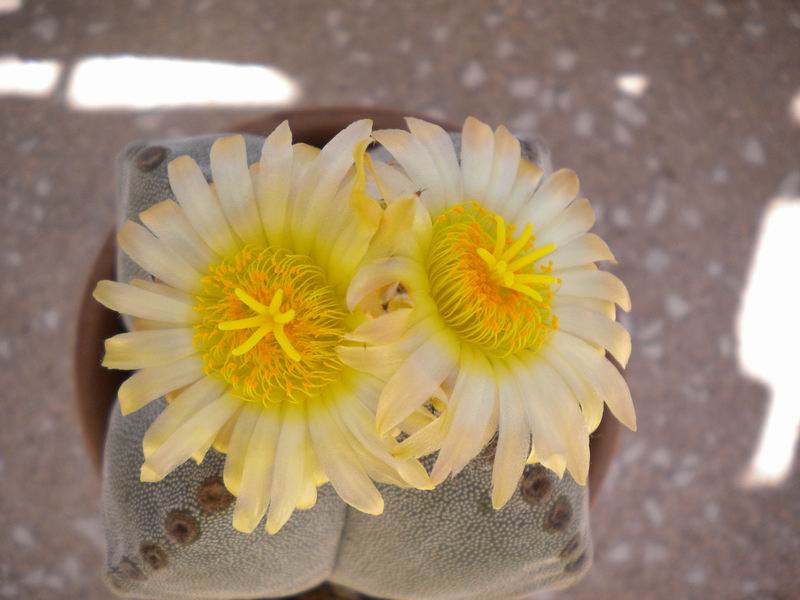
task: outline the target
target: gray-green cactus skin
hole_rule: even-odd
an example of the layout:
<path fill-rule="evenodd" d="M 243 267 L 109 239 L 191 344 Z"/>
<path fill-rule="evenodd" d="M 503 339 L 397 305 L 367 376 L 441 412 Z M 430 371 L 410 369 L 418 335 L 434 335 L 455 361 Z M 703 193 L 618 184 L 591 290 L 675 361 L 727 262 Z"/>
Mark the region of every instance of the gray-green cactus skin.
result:
<path fill-rule="evenodd" d="M 103 492 L 107 549 L 106 580 L 116 593 L 127 596 L 159 598 L 254 598 L 277 597 L 300 592 L 328 580 L 374 597 L 406 599 L 513 599 L 536 591 L 568 586 L 588 571 L 592 557 L 587 490 L 565 475 L 562 481 L 541 466 L 528 466 L 516 493 L 501 511 L 492 509 L 490 497 L 493 452 L 490 446 L 458 475 L 429 492 L 379 485 L 385 500 L 385 513 L 375 518 L 345 506 L 328 484 L 320 488 L 315 508 L 296 512 L 278 534 L 270 536 L 260 526 L 251 534 L 238 533 L 231 525 L 234 500 L 221 484 L 224 456 L 211 449 L 201 464 L 189 461 L 157 484 L 139 482 L 143 434 L 165 406 L 163 398 L 124 418 L 116 405 L 109 426 L 105 454 Z M 137 219 L 139 212 L 172 195 L 166 173 L 167 162 L 186 153 L 194 158 L 209 178 L 208 151 L 217 135 L 190 139 L 133 145 L 122 154 L 118 166 L 120 220 Z M 121 281 L 148 276 L 122 253 L 117 254 L 117 278 Z M 524 145 L 526 156 L 550 172 L 549 153 L 540 141 Z M 246 135 L 249 163 L 257 162 L 263 139 Z"/>

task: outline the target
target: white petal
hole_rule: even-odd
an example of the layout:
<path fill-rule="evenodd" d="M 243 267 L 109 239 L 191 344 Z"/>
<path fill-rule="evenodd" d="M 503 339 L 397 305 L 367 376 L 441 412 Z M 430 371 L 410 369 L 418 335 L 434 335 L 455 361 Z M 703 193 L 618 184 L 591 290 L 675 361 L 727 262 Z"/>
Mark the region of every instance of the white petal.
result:
<path fill-rule="evenodd" d="M 173 399 L 150 426 L 143 437 L 143 451 L 146 458 L 162 445 L 181 425 L 212 401 L 220 397 L 225 392 L 226 383 L 207 377 L 203 377 L 185 389 Z"/>
<path fill-rule="evenodd" d="M 538 166 L 527 160 L 521 158 L 514 183 L 505 203 L 498 207 L 498 212 L 507 220 L 513 222 L 517 220 L 519 214 L 525 205 L 529 203 L 541 179 L 543 172 Z"/>
<path fill-rule="evenodd" d="M 473 351 L 464 346 L 461 351 L 458 377 L 451 396 L 452 420 L 431 475 L 432 480 L 437 484 L 443 481 L 449 474 L 455 475 L 481 450 L 488 421 L 495 407 L 497 400 L 497 389 L 493 370 L 488 361 L 480 351 Z"/>
<path fill-rule="evenodd" d="M 210 166 L 219 201 L 228 221 L 241 240 L 246 244 L 257 246 L 265 244 L 265 240 L 248 166 L 246 145 L 244 139 L 240 134 L 217 139 L 213 144 L 210 151 Z"/>
<path fill-rule="evenodd" d="M 146 368 L 137 372 L 125 381 L 120 387 L 118 392 L 120 407 L 123 415 L 127 415 L 141 408 L 150 402 L 169 392 L 193 383 L 203 377 L 202 360 L 198 355 L 193 355 L 166 365 Z"/>
<path fill-rule="evenodd" d="M 421 405 L 426 402 L 443 381 L 455 367 L 459 359 L 460 348 L 457 340 L 448 331 L 441 331 L 433 335 L 409 356 L 387 383 L 381 394 L 378 405 L 376 421 L 379 432 L 383 434 L 388 432 Z"/>
<path fill-rule="evenodd" d="M 351 124 L 328 142 L 310 166 L 304 179 L 297 205 L 293 209 L 292 218 L 295 247 L 298 253 L 309 254 L 314 244 L 314 237 L 318 229 L 331 212 L 338 209 L 333 201 L 345 176 L 354 162 L 353 152 L 358 144 L 369 137 L 373 121 L 366 119 Z"/>
<path fill-rule="evenodd" d="M 291 184 L 293 152 L 292 141 L 292 134 L 287 121 L 284 121 L 267 137 L 262 148 L 259 173 L 257 179 L 256 194 L 263 227 L 271 246 L 283 247 L 287 225 L 287 206 Z"/>
<path fill-rule="evenodd" d="M 470 200 L 485 201 L 492 173 L 495 140 L 494 135 L 490 127 L 473 117 L 468 117 L 465 121 L 462 129 L 461 152 L 461 167 L 463 179 L 464 198 Z"/>
<path fill-rule="evenodd" d="M 516 491 L 530 451 L 531 441 L 531 432 L 527 421 L 522 399 L 515 380 L 503 365 L 496 364 L 499 409 L 498 440 L 492 472 L 492 506 L 497 510 L 503 507 Z"/>
<path fill-rule="evenodd" d="M 229 225 L 217 198 L 212 191 L 199 167 L 191 157 L 182 155 L 168 164 L 168 173 L 170 184 L 178 202 L 184 210 L 189 221 L 200 236 L 218 255 L 225 256 L 233 252 L 239 247 L 239 243 Z"/>
<path fill-rule="evenodd" d="M 344 335 L 345 339 L 372 344 L 388 344 L 400 338 L 408 329 L 412 323 L 411 318 L 413 310 L 409 308 L 401 308 L 365 321 L 351 333 Z"/>
<path fill-rule="evenodd" d="M 427 277 L 419 264 L 413 260 L 403 257 L 392 257 L 377 260 L 361 268 L 354 276 L 347 291 L 347 304 L 350 311 L 354 310 L 359 303 L 369 294 L 381 288 L 394 283 L 403 282 L 410 293 L 414 293 L 418 290 L 428 292 Z"/>
<path fill-rule="evenodd" d="M 620 324 L 597 312 L 578 308 L 562 307 L 556 312 L 560 329 L 606 349 L 615 357 L 622 367 L 626 367 L 631 351 L 631 337 L 627 330 Z"/>
<path fill-rule="evenodd" d="M 135 278 L 128 282 L 131 286 L 152 292 L 161 296 L 176 300 L 188 305 L 195 305 L 195 300 L 193 295 L 184 291 L 157 281 L 147 280 Z"/>
<path fill-rule="evenodd" d="M 254 428 L 262 413 L 262 405 L 252 402 L 246 402 L 234 426 L 228 446 L 227 454 L 223 474 L 224 486 L 234 495 L 239 497 L 243 474 L 248 455 L 248 450 Z M 266 510 L 266 504 L 264 510 L 252 527 L 253 530 Z"/>
<path fill-rule="evenodd" d="M 594 432 L 599 425 L 603 415 L 604 405 L 604 400 L 591 380 L 582 375 L 564 356 L 553 344 L 549 344 L 542 349 L 542 357 L 562 378 L 568 386 L 580 404 L 582 414 L 589 433 Z"/>
<path fill-rule="evenodd" d="M 588 477 L 589 459 L 589 449 L 588 432 L 577 401 L 563 379 L 546 363 L 538 357 L 533 356 L 525 359 L 523 363 L 513 369 L 514 375 L 521 384 L 520 388 L 525 394 L 524 405 L 533 435 L 533 446 L 537 455 L 542 462 L 554 454 L 561 455 L 576 482 L 584 486 Z"/>
<path fill-rule="evenodd" d="M 270 504 L 267 519 L 266 529 L 269 534 L 273 534 L 280 530 L 292 514 L 302 492 L 305 472 L 304 463 L 306 452 L 306 403 L 295 403 L 284 401 L 282 408 L 282 422 L 275 455 L 275 465 L 273 469 Z"/>
<path fill-rule="evenodd" d="M 164 329 L 149 331 L 138 331 L 119 334 L 105 340 L 105 355 L 102 363 L 106 368 L 115 369 L 138 369 L 168 363 L 190 355 L 196 352 L 192 341 L 193 335 L 193 329 L 183 328 L 181 329 Z"/>
<path fill-rule="evenodd" d="M 552 336 L 551 343 L 574 367 L 579 374 L 590 381 L 608 405 L 615 417 L 627 427 L 632 430 L 636 431 L 636 418 L 635 411 L 628 386 L 620 372 L 601 354 L 585 342 L 565 332 L 558 331 Z"/>
<path fill-rule="evenodd" d="M 248 413 L 247 420 L 242 427 L 242 438 L 246 430 L 252 427 L 243 460 L 241 482 L 238 488 L 238 496 L 233 517 L 233 525 L 236 530 L 249 534 L 256 528 L 266 512 L 272 491 L 272 484 L 276 453 L 276 447 L 280 430 L 280 405 L 268 403 L 263 406 L 254 408 L 246 407 Z M 258 415 L 253 423 L 253 414 Z"/>
<path fill-rule="evenodd" d="M 384 506 L 383 499 L 361 466 L 356 455 L 347 440 L 344 434 L 331 417 L 324 403 L 308 403 L 309 429 L 316 456 L 337 493 L 346 503 L 363 512 L 375 515 L 382 513 Z"/>
<path fill-rule="evenodd" d="M 543 262 L 551 261 L 555 272 L 590 263 L 601 261 L 617 262 L 613 254 L 606 243 L 598 236 L 592 233 L 587 233 L 557 248 L 555 252 L 542 259 Z"/>
<path fill-rule="evenodd" d="M 375 131 L 372 135 L 399 163 L 417 187 L 416 191 L 421 192 L 421 200 L 431 214 L 435 216 L 441 213 L 445 208 L 448 197 L 446 193 L 445 186 L 432 159 L 421 142 L 408 132 L 394 129 Z"/>
<path fill-rule="evenodd" d="M 120 228 L 117 235 L 117 240 L 120 248 L 138 264 L 157 278 L 172 286 L 188 292 L 193 292 L 199 289 L 201 274 L 179 255 L 170 250 L 168 246 L 155 237 L 144 227 L 131 221 L 126 221 Z"/>
<path fill-rule="evenodd" d="M 120 313 L 149 320 L 180 324 L 191 324 L 195 322 L 198 316 L 190 305 L 132 285 L 106 280 L 98 282 L 92 296 L 99 302 L 105 306 Z"/>
<path fill-rule="evenodd" d="M 169 248 L 200 272 L 205 272 L 209 264 L 215 262 L 215 255 L 213 251 L 202 239 L 191 225 L 182 209 L 172 200 L 165 200 L 156 204 L 139 214 L 140 220 Z"/>
<path fill-rule="evenodd" d="M 391 204 L 398 199 L 407 197 L 416 193 L 418 189 L 413 182 L 403 170 L 395 166 L 387 164 L 378 160 L 373 160 L 373 165 L 380 181 L 380 186 L 385 195 L 384 200 L 387 204 Z"/>
<path fill-rule="evenodd" d="M 491 176 L 486 193 L 486 205 L 493 210 L 498 211 L 507 201 L 515 181 L 517 172 L 520 166 L 520 142 L 503 126 L 499 126 L 494 135 L 494 152 Z"/>
<path fill-rule="evenodd" d="M 536 232 L 542 230 L 575 199 L 579 191 L 579 181 L 576 174 L 572 170 L 561 169 L 547 178 L 538 189 L 529 203 L 522 208 L 519 217 L 522 224 L 530 223 Z"/>
<path fill-rule="evenodd" d="M 463 187 L 460 168 L 454 147 L 451 139 L 447 132 L 441 127 L 417 118 L 407 117 L 406 121 L 410 131 L 421 143 L 425 147 L 435 166 L 443 185 L 442 191 L 447 205 L 461 204 L 463 200 Z"/>
<path fill-rule="evenodd" d="M 626 288 L 622 281 L 614 275 L 605 271 L 569 271 L 559 274 L 561 281 L 561 286 L 556 295 L 587 297 L 613 302 L 618 305 L 626 312 L 630 311 L 631 307 L 630 297 Z"/>
<path fill-rule="evenodd" d="M 187 460 L 200 448 L 204 446 L 209 438 L 215 435 L 241 405 L 241 401 L 234 399 L 230 394 L 225 394 L 207 405 L 184 423 L 154 452 L 148 457 L 142 467 L 141 474 L 142 481 L 154 482 L 162 479 Z"/>
<path fill-rule="evenodd" d="M 595 214 L 588 200 L 583 198 L 572 203 L 563 211 L 545 228 L 537 234 L 537 244 L 543 244 L 554 243 L 558 247 L 566 244 L 589 231 L 595 225 Z"/>

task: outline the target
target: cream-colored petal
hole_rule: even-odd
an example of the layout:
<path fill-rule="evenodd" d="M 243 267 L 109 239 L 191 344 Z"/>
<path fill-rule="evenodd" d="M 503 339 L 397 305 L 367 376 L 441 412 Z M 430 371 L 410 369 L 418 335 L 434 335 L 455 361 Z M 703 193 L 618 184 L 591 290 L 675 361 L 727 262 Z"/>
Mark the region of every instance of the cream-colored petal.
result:
<path fill-rule="evenodd" d="M 486 192 L 486 206 L 492 210 L 497 211 L 507 202 L 516 178 L 520 163 L 521 154 L 519 141 L 503 126 L 499 126 L 494 135 L 494 151 L 491 175 Z"/>
<path fill-rule="evenodd" d="M 423 145 L 434 164 L 443 185 L 442 191 L 444 195 L 446 205 L 462 204 L 464 198 L 461 171 L 456 153 L 451 139 L 447 132 L 440 126 L 417 118 L 407 117 L 406 121 L 411 134 Z"/>
<path fill-rule="evenodd" d="M 369 137 L 373 121 L 365 119 L 353 123 L 340 132 L 326 144 L 310 166 L 302 184 L 301 190 L 292 214 L 293 234 L 296 249 L 298 253 L 309 254 L 314 246 L 315 238 L 318 229 L 332 211 L 341 209 L 333 205 L 333 201 L 345 176 L 354 162 L 353 152 L 358 144 Z"/>
<path fill-rule="evenodd" d="M 245 452 L 240 485 L 238 489 L 238 496 L 233 515 L 233 527 L 238 531 L 250 533 L 256 528 L 266 512 L 273 490 L 272 485 L 277 443 L 280 433 L 280 404 L 267 403 L 260 407 Z M 248 415 L 247 420 L 242 429 L 248 429 L 253 416 Z"/>
<path fill-rule="evenodd" d="M 158 281 L 148 280 L 135 278 L 127 282 L 132 286 L 155 293 L 168 298 L 174 299 L 189 305 L 194 305 L 196 299 L 191 294 L 179 289 Z"/>
<path fill-rule="evenodd" d="M 559 274 L 561 281 L 561 286 L 557 293 L 557 295 L 588 297 L 613 302 L 618 305 L 626 312 L 630 311 L 631 307 L 630 297 L 624 284 L 617 276 L 605 271 L 569 271 Z"/>
<path fill-rule="evenodd" d="M 516 491 L 531 447 L 531 432 L 526 417 L 521 394 L 517 387 L 516 381 L 505 366 L 499 360 L 494 364 L 497 380 L 499 412 L 498 439 L 492 474 L 492 504 L 497 511 L 504 506 Z"/>
<path fill-rule="evenodd" d="M 331 417 L 323 402 L 308 404 L 308 422 L 310 435 L 316 455 L 323 469 L 337 493 L 345 502 L 357 509 L 368 514 L 377 515 L 383 512 L 384 505 L 382 497 L 359 463 L 358 458 L 349 444 L 344 434 Z"/>
<path fill-rule="evenodd" d="M 105 355 L 102 363 L 106 368 L 115 369 L 139 369 L 172 362 L 196 353 L 192 340 L 194 330 L 186 328 L 179 329 L 165 329 L 149 331 L 138 331 L 119 334 L 105 340 Z"/>
<path fill-rule="evenodd" d="M 144 227 L 131 221 L 127 221 L 120 228 L 117 235 L 118 246 L 139 265 L 159 279 L 172 286 L 188 292 L 193 292 L 199 289 L 201 274 L 179 255 L 171 250 Z"/>
<path fill-rule="evenodd" d="M 216 451 L 222 454 L 227 454 L 234 429 L 241 415 L 242 410 L 240 409 L 226 424 L 213 439 L 212 446 Z"/>
<path fill-rule="evenodd" d="M 468 117 L 465 121 L 462 129 L 461 152 L 461 168 L 463 179 L 464 198 L 483 202 L 486 198 L 493 170 L 495 137 L 490 127 L 473 117 Z"/>
<path fill-rule="evenodd" d="M 363 258 L 364 263 L 383 257 L 391 256 L 397 253 L 408 254 L 407 246 L 414 241 L 409 234 L 413 228 L 417 213 L 419 200 L 414 196 L 398 199 L 388 205 L 381 215 L 381 221 L 378 229 L 370 241 L 368 251 Z"/>
<path fill-rule="evenodd" d="M 548 226 L 537 233 L 537 245 L 545 245 L 549 243 L 553 243 L 560 247 L 588 232 L 595 225 L 595 214 L 588 200 L 583 198 L 572 203 L 553 220 Z"/>
<path fill-rule="evenodd" d="M 248 449 L 253 432 L 262 412 L 261 405 L 253 402 L 245 403 L 233 429 L 228 446 L 226 459 L 223 472 L 223 479 L 226 487 L 234 496 L 239 496 L 242 480 L 242 476 L 247 458 Z M 256 527 L 256 521 L 251 530 Z M 265 504 L 264 512 L 267 510 Z M 263 516 L 263 512 L 259 519 Z"/>
<path fill-rule="evenodd" d="M 437 484 L 442 482 L 450 475 L 456 475 L 475 456 L 480 452 L 489 420 L 497 402 L 497 387 L 494 372 L 486 357 L 478 350 L 471 350 L 466 346 L 461 349 L 458 377 L 451 396 L 452 420 L 447 435 L 443 441 L 436 463 L 431 474 L 431 479 Z"/>
<path fill-rule="evenodd" d="M 439 215 L 445 209 L 447 197 L 445 185 L 440 176 L 437 169 L 423 144 L 410 133 L 402 130 L 381 130 L 373 132 L 373 137 L 396 159 L 417 187 L 415 191 L 420 192 L 422 202 L 433 216 Z"/>
<path fill-rule="evenodd" d="M 215 434 L 241 406 L 241 402 L 228 394 L 224 394 L 204 407 L 185 422 L 156 450 L 148 457 L 142 467 L 141 476 L 142 481 L 152 482 L 161 480 L 187 460 Z"/>
<path fill-rule="evenodd" d="M 611 320 L 597 312 L 578 308 L 562 307 L 557 311 L 559 329 L 574 335 L 608 350 L 624 368 L 627 364 L 631 351 L 631 337 L 629 333 L 620 323 Z"/>
<path fill-rule="evenodd" d="M 634 407 L 628 386 L 620 372 L 600 353 L 594 348 L 585 342 L 565 332 L 559 331 L 552 338 L 550 343 L 569 361 L 580 375 L 589 380 L 608 405 L 615 417 L 631 430 L 636 431 L 636 417 Z"/>
<path fill-rule="evenodd" d="M 564 380 L 546 362 L 535 356 L 524 357 L 524 362 L 512 368 L 514 375 L 517 379 L 524 394 L 524 405 L 533 436 L 533 445 L 540 461 L 544 462 L 552 455 L 561 455 L 566 462 L 567 467 L 577 483 L 585 485 L 588 476 L 589 458 L 588 432 L 577 401 Z"/>
<path fill-rule="evenodd" d="M 616 306 L 613 302 L 589 297 L 567 296 L 558 293 L 551 302 L 551 307 L 556 314 L 562 307 L 581 308 L 594 311 L 604 315 L 611 320 L 616 320 Z"/>
<path fill-rule="evenodd" d="M 387 383 L 380 396 L 376 417 L 378 431 L 383 434 L 395 427 L 430 397 L 455 367 L 459 360 L 460 348 L 459 343 L 448 331 L 444 330 L 434 334 L 411 354 Z"/>
<path fill-rule="evenodd" d="M 233 135 L 217 139 L 210 148 L 210 166 L 219 202 L 233 230 L 245 244 L 256 246 L 263 245 L 266 241 L 263 230 L 248 165 L 246 144 L 242 135 Z"/>
<path fill-rule="evenodd" d="M 383 314 L 375 318 L 367 319 L 351 333 L 345 335 L 344 339 L 371 344 L 388 344 L 400 338 L 409 328 L 412 323 L 413 310 L 409 308 L 402 308 L 391 312 Z"/>
<path fill-rule="evenodd" d="M 525 159 L 521 159 L 519 163 L 514 183 L 504 204 L 498 207 L 498 211 L 507 221 L 515 222 L 518 216 L 523 209 L 530 201 L 542 177 L 543 173 L 542 169 L 533 163 Z"/>
<path fill-rule="evenodd" d="M 276 534 L 289 519 L 300 498 L 304 485 L 304 464 L 306 453 L 307 434 L 306 415 L 306 403 L 296 403 L 285 401 L 282 406 L 281 429 L 277 444 L 272 478 L 271 499 L 267 517 L 266 529 L 269 534 Z"/>
<path fill-rule="evenodd" d="M 152 206 L 139 214 L 140 219 L 165 245 L 199 271 L 204 273 L 210 263 L 216 262 L 216 256 L 212 249 L 206 244 L 191 225 L 184 212 L 177 203 L 172 200 L 165 200 Z"/>
<path fill-rule="evenodd" d="M 150 320 L 179 324 L 193 324 L 198 318 L 191 305 L 172 299 L 150 291 L 141 289 L 131 285 L 112 281 L 105 280 L 98 282 L 92 296 L 99 302 L 105 306 L 120 313 Z"/>
<path fill-rule="evenodd" d="M 566 244 L 560 246 L 551 254 L 544 258 L 542 262 L 552 261 L 553 270 L 556 272 L 590 263 L 601 261 L 618 262 L 606 243 L 598 235 L 591 233 L 585 233 Z"/>
<path fill-rule="evenodd" d="M 226 256 L 238 249 L 239 243 L 224 214 L 217 198 L 213 192 L 196 162 L 190 156 L 182 156 L 168 163 L 168 173 L 170 184 L 178 202 L 184 210 L 187 218 L 202 239 L 219 255 Z"/>
<path fill-rule="evenodd" d="M 306 433 L 305 453 L 304 464 L 304 474 L 302 482 L 302 488 L 299 494 L 296 507 L 297 510 L 309 510 L 315 506 L 317 499 L 317 474 L 320 469 L 313 447 L 310 441 L 310 435 Z"/>
<path fill-rule="evenodd" d="M 541 350 L 541 357 L 558 373 L 568 386 L 579 403 L 584 420 L 590 434 L 596 430 L 602 418 L 604 407 L 604 399 L 590 380 L 578 372 L 572 364 L 551 343 Z"/>
<path fill-rule="evenodd" d="M 389 205 L 399 199 L 414 195 L 418 190 L 414 183 L 402 169 L 396 166 L 388 164 L 378 160 L 373 160 L 373 165 L 378 178 L 380 181 L 380 188 L 384 194 L 383 200 Z"/>
<path fill-rule="evenodd" d="M 264 230 L 271 246 L 280 248 L 284 245 L 287 223 L 287 206 L 291 184 L 293 154 L 292 135 L 288 121 L 283 121 L 266 139 L 262 148 L 259 173 L 256 179 L 256 196 Z"/>
<path fill-rule="evenodd" d="M 126 380 L 120 387 L 118 393 L 120 406 L 123 416 L 132 413 L 158 398 L 169 392 L 190 384 L 203 377 L 202 360 L 198 355 L 193 355 L 168 364 L 142 369 Z"/>
<path fill-rule="evenodd" d="M 163 444 L 174 432 L 190 418 L 212 401 L 220 397 L 226 389 L 226 383 L 207 377 L 203 377 L 178 394 L 167 406 L 150 426 L 143 437 L 143 450 L 145 458 L 149 456 Z"/>
<path fill-rule="evenodd" d="M 381 288 L 394 283 L 402 282 L 410 292 L 414 293 L 419 290 L 425 292 L 429 290 L 428 279 L 423 269 L 417 262 L 405 257 L 391 257 L 376 260 L 364 266 L 354 275 L 347 291 L 347 307 L 352 311 L 369 294 Z"/>
<path fill-rule="evenodd" d="M 449 430 L 450 423 L 452 420 L 452 411 L 446 412 L 430 421 L 423 427 L 410 435 L 396 446 L 391 452 L 399 458 L 414 458 L 428 455 L 439 449 Z"/>
<path fill-rule="evenodd" d="M 576 174 L 572 171 L 567 169 L 562 169 L 547 177 L 534 195 L 530 202 L 521 209 L 519 219 L 522 224 L 532 223 L 535 231 L 539 231 L 543 229 L 574 200 L 579 191 L 579 181 Z"/>

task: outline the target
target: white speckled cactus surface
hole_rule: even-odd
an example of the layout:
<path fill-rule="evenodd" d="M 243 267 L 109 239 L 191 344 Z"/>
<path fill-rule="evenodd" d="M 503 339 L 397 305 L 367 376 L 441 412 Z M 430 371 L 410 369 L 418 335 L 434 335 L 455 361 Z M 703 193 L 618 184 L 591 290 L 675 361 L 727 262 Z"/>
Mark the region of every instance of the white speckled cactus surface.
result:
<path fill-rule="evenodd" d="M 542 466 L 528 466 L 512 499 L 498 512 L 491 506 L 492 444 L 457 476 L 428 491 L 379 485 L 386 507 L 381 516 L 366 515 L 346 506 L 328 484 L 320 488 L 314 508 L 297 512 L 275 536 L 259 528 L 249 535 L 230 527 L 234 499 L 222 483 L 224 456 L 211 449 L 201 464 L 189 461 L 158 483 L 140 482 L 143 433 L 165 407 L 163 398 L 122 419 L 118 405 L 114 410 L 106 443 L 103 491 L 107 542 L 107 579 L 116 593 L 138 597 L 169 598 L 249 598 L 276 597 L 299 593 L 327 580 L 379 598 L 515 598 L 541 589 L 564 586 L 580 578 L 590 566 L 592 553 L 587 490 L 566 474 L 562 480 Z M 120 220 L 135 219 L 141 211 L 171 195 L 166 163 L 184 153 L 193 157 L 209 178 L 209 149 L 216 136 L 135 145 L 125 152 L 119 164 Z M 148 276 L 120 251 L 117 261 L 117 280 Z M 543 146 L 526 149 L 529 158 L 549 171 L 549 159 Z M 248 161 L 255 162 L 264 139 L 247 136 Z"/>

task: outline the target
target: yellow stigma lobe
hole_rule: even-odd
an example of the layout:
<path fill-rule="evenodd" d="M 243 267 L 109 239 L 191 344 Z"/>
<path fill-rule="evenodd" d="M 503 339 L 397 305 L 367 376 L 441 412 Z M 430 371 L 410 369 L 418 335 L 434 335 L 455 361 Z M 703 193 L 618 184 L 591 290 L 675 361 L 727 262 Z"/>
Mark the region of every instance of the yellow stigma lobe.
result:
<path fill-rule="evenodd" d="M 257 329 L 254 333 L 242 344 L 232 350 L 233 356 L 241 356 L 253 348 L 267 335 L 272 333 L 280 346 L 292 360 L 300 361 L 301 357 L 288 339 L 284 331 L 284 325 L 293 320 L 295 316 L 294 308 L 284 312 L 280 312 L 280 306 L 283 300 L 283 290 L 279 289 L 272 298 L 270 305 L 266 306 L 255 299 L 240 288 L 236 288 L 234 293 L 243 303 L 256 312 L 258 316 L 250 318 L 221 322 L 217 327 L 223 331 L 230 331 L 244 329 Z"/>
<path fill-rule="evenodd" d="M 555 244 L 551 243 L 541 247 L 523 257 L 511 262 L 525 247 L 532 237 L 532 228 L 530 224 L 526 225 L 521 235 L 510 247 L 506 248 L 506 223 L 500 215 L 495 215 L 496 231 L 494 250 L 491 254 L 486 248 L 477 248 L 476 253 L 486 263 L 492 274 L 494 280 L 497 284 L 528 296 L 539 302 L 543 301 L 542 295 L 528 284 L 552 285 L 560 283 L 559 279 L 550 275 L 526 273 L 521 273 L 520 270 L 532 264 L 537 260 L 553 252 L 556 248 Z"/>

